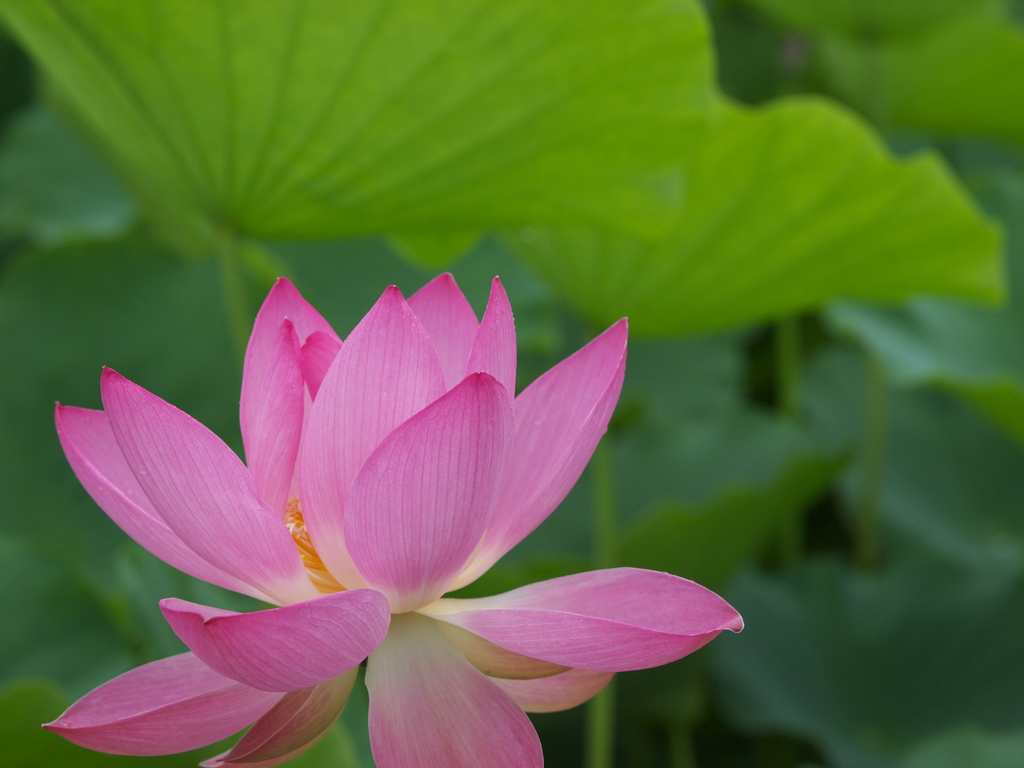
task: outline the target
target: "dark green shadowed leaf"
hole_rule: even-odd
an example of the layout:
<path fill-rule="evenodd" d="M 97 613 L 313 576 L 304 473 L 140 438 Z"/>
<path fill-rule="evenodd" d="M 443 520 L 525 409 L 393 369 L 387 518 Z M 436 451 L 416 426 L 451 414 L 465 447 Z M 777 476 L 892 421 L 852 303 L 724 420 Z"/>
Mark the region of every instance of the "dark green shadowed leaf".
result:
<path fill-rule="evenodd" d="M 1005 732 L 994 732 L 984 731 L 976 727 L 965 726 L 947 732 L 915 748 L 901 764 L 901 768 L 1016 768 L 1024 764 L 1024 730 Z"/>
<path fill-rule="evenodd" d="M 124 233 L 134 221 L 137 213 L 135 203 L 83 139 L 51 112 L 43 108 L 36 107 L 22 113 L 13 124 L 0 154 L 0 231 L 9 236 L 22 236 L 39 245 L 54 245 L 73 240 L 113 237 Z"/>
<path fill-rule="evenodd" d="M 238 391 L 241 364 L 231 355 L 214 265 L 180 263 L 144 240 L 76 246 L 24 254 L 9 266 L 0 287 L 0 351 L 9 372 L 0 382 L 0 482 L 8 508 L 19 512 L 2 518 L 2 529 L 64 554 L 106 583 L 111 575 L 111 552 L 128 540 L 82 490 L 60 448 L 53 422 L 54 403 L 99 408 L 99 376 L 105 364 L 199 419 L 234 446 L 238 446 Z"/>
<path fill-rule="evenodd" d="M 1024 615 L 1019 609 L 1024 593 L 1021 583 L 998 574 L 979 573 L 967 578 L 956 572 L 925 568 L 898 567 L 879 575 L 860 575 L 834 561 L 811 562 L 786 575 L 772 577 L 750 572 L 725 594 L 747 622 L 744 634 L 730 642 L 715 643 L 713 653 L 720 700 L 731 722 L 747 732 L 796 734 L 817 743 L 833 768 L 883 768 L 894 766 L 918 744 L 966 721 L 993 730 L 1020 729 L 1024 722 L 1024 661 L 1019 651 Z"/>
<path fill-rule="evenodd" d="M 130 667 L 134 660 L 130 640 L 118 623 L 115 591 L 73 568 L 74 566 L 27 537 L 0 534 L 0 577 L 7 586 L 0 598 L 0 608 L 6 618 L 0 631 L 0 688 L 21 677 L 46 677 L 56 679 L 75 692 L 82 693 Z"/>
<path fill-rule="evenodd" d="M 791 524 L 824 489 L 842 466 L 842 462 L 818 456 L 799 456 L 791 458 L 782 475 L 764 487 L 730 490 L 709 503 L 699 506 L 668 506 L 652 511 L 626 531 L 622 545 L 622 560 L 632 566 L 670 572 L 683 576 L 711 589 L 721 589 L 739 566 L 757 555 L 786 524 Z"/>
<path fill-rule="evenodd" d="M 693 151 L 684 208 L 669 235 L 654 242 L 595 231 L 531 228 L 510 235 L 513 248 L 558 287 L 577 309 L 601 324 L 628 314 L 633 332 L 644 334 L 690 333 L 762 321 L 821 305 L 840 296 L 895 302 L 924 292 L 990 302 L 1002 296 L 998 232 L 978 211 L 942 163 L 932 155 L 921 155 L 906 161 L 893 159 L 870 129 L 837 105 L 817 99 L 792 97 L 752 111 L 727 106 L 720 122 Z"/>
<path fill-rule="evenodd" d="M 706 121 L 712 88 L 711 57 L 704 16 L 695 0 L 567 0 L 563 2 L 460 0 L 251 0 L 211 3 L 204 0 L 86 0 L 2 0 L 0 13 L 79 115 L 114 156 L 151 206 L 172 205 L 178 215 L 253 236 L 316 238 L 376 232 L 465 229 L 539 221 L 577 223 L 602 219 L 640 232 L 663 228 L 676 192 L 675 160 L 693 129 Z"/>
<path fill-rule="evenodd" d="M 981 15 L 1001 5 L 1003 0 L 825 0 L 745 0 L 783 22 L 809 32 L 833 32 L 854 37 L 880 37 L 913 36 L 933 27 L 959 20 L 967 16 Z"/>

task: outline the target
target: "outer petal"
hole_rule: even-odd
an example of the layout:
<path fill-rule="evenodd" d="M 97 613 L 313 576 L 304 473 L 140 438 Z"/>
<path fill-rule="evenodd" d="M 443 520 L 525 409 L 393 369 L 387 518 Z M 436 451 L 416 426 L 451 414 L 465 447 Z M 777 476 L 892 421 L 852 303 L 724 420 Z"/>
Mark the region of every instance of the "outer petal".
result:
<path fill-rule="evenodd" d="M 615 673 L 573 669 L 554 676 L 537 679 L 523 680 L 497 679 L 493 681 L 527 712 L 549 712 L 560 711 L 580 705 L 601 691 L 611 680 Z"/>
<path fill-rule="evenodd" d="M 358 669 L 353 669 L 340 676 L 313 687 L 285 694 L 278 704 L 259 720 L 254 725 L 232 749 L 203 765 L 215 768 L 226 765 L 275 765 L 290 759 L 312 747 L 332 726 L 344 709 L 356 680 Z"/>
<path fill-rule="evenodd" d="M 473 552 L 487 526 L 507 466 L 512 440 L 512 406 L 504 389 L 489 374 L 471 374 L 454 389 L 396 428 L 367 460 L 353 482 L 345 520 L 345 535 L 348 549 L 366 584 L 387 594 L 394 612 L 413 610 L 440 597 L 448 589 Z"/>
<path fill-rule="evenodd" d="M 189 652 L 151 663 L 127 672 L 94 690 L 74 704 L 56 720 L 44 727 L 83 747 L 110 753 L 142 756 L 170 754 L 198 748 L 227 737 L 264 715 L 282 696 L 252 689 L 224 677 L 210 669 Z"/>
<path fill-rule="evenodd" d="M 350 484 L 364 461 L 393 429 L 444 393 L 444 382 L 436 353 L 424 329 L 395 287 L 390 287 L 359 324 L 342 347 L 324 379 L 308 416 L 300 457 L 300 496 L 306 525 L 315 546 L 326 566 L 342 584 L 351 587 L 364 584 L 345 547 L 343 520 Z"/>
<path fill-rule="evenodd" d="M 302 373 L 309 391 L 311 398 L 315 398 L 323 379 L 341 348 L 342 343 L 333 332 L 316 331 L 307 338 L 302 347 L 302 357 L 301 361 Z"/>
<path fill-rule="evenodd" d="M 475 313 L 449 272 L 435 278 L 410 297 L 407 303 L 426 329 L 433 344 L 437 351 L 446 386 L 449 390 L 459 383 L 465 375 L 470 354 L 479 325 Z"/>
<path fill-rule="evenodd" d="M 247 582 L 280 603 L 290 603 L 319 595 L 306 575 L 295 544 L 279 516 L 259 499 L 250 473 L 234 453 L 206 427 L 174 407 L 107 368 L 100 381 L 103 400 L 115 437 L 132 472 L 168 527 L 194 552 L 230 575 Z"/>
<path fill-rule="evenodd" d="M 481 371 L 490 373 L 504 386 L 510 398 L 515 398 L 516 362 L 516 338 L 513 314 L 505 291 L 499 278 L 495 277 L 492 282 L 491 292 L 487 309 L 476 336 L 467 366 L 466 373 Z"/>
<path fill-rule="evenodd" d="M 260 498 L 283 517 L 292 483 L 304 416 L 305 390 L 301 365 L 301 350 L 298 337 L 291 320 L 285 319 L 272 339 L 265 339 L 259 355 L 248 354 L 242 382 L 240 419 L 247 463 Z M 254 345 L 251 339 L 249 353 L 253 352 Z"/>
<path fill-rule="evenodd" d="M 457 650 L 444 641 L 428 620 L 414 613 L 395 617 L 388 638 L 369 659 L 366 677 L 370 698 L 369 724 L 371 747 L 378 768 L 539 768 L 544 764 L 538 737 L 525 713 L 489 679 L 472 667 Z"/>
<path fill-rule="evenodd" d="M 538 378 L 514 400 L 516 433 L 512 460 L 494 517 L 473 563 L 456 583 L 461 586 L 473 581 L 542 522 L 565 497 L 579 478 L 606 429 L 621 390 L 625 368 L 627 329 L 626 320 L 621 320 L 577 352 Z"/>
<path fill-rule="evenodd" d="M 317 599 L 279 608 L 249 613 L 236 613 L 171 598 L 162 600 L 160 605 L 165 617 L 178 636 L 203 662 L 223 675 L 257 689 L 271 691 L 293 691 L 317 685 L 356 667 L 376 648 L 387 633 L 390 616 L 387 603 L 382 595 L 371 590 L 352 590 L 322 596 Z"/>
<path fill-rule="evenodd" d="M 743 624 L 739 614 L 719 596 L 696 583 L 665 573 L 628 568 L 620 568 L 574 575 L 537 583 L 493 597 L 467 600 L 443 599 L 424 609 L 423 613 L 462 627 L 502 647 L 523 655 L 571 667 L 611 672 L 654 667 L 681 658 L 706 644 L 724 630 L 741 631 Z"/>
<path fill-rule="evenodd" d="M 58 405 L 55 410 L 55 421 L 58 435 L 66 456 L 80 482 L 101 508 L 135 541 L 153 554 L 182 571 L 202 580 L 264 600 L 270 599 L 257 589 L 211 564 L 187 547 L 162 520 L 136 479 L 122 454 L 105 412 Z"/>

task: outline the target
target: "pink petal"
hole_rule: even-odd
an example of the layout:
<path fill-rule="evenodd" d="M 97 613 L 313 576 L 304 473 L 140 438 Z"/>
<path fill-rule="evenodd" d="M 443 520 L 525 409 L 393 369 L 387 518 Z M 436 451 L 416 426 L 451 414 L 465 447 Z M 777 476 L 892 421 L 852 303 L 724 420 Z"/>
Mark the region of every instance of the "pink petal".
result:
<path fill-rule="evenodd" d="M 611 672 L 653 667 L 679 659 L 703 646 L 724 630 L 741 631 L 743 624 L 739 614 L 719 596 L 695 583 L 669 574 L 630 568 L 618 568 L 563 577 L 533 584 L 494 597 L 462 600 L 444 598 L 422 612 L 469 630 L 498 645 L 516 653 L 570 667 Z"/>
<path fill-rule="evenodd" d="M 449 272 L 435 278 L 410 297 L 408 303 L 429 334 L 430 339 L 437 351 L 446 386 L 450 390 L 464 378 L 479 324 L 472 308 Z"/>
<path fill-rule="evenodd" d="M 491 292 L 489 302 L 475 339 L 465 373 L 483 371 L 491 374 L 504 386 L 510 398 L 515 398 L 516 360 L 516 338 L 513 314 L 505 291 L 499 278 L 495 277 L 492 282 Z"/>
<path fill-rule="evenodd" d="M 223 739 L 263 716 L 282 696 L 252 689 L 224 677 L 210 669 L 189 652 L 148 664 L 125 673 L 94 690 L 74 704 L 56 720 L 44 727 L 83 747 L 109 753 L 141 756 L 169 754 L 195 749 Z"/>
<path fill-rule="evenodd" d="M 512 438 L 512 405 L 504 389 L 489 374 L 474 374 L 394 430 L 369 457 L 353 481 L 345 521 L 345 536 L 350 555 L 368 585 L 385 593 L 395 613 L 413 610 L 436 599 L 447 590 L 478 544 L 493 511 L 497 493 L 507 467 Z"/>
<path fill-rule="evenodd" d="M 513 679 L 534 679 L 552 676 L 567 671 L 567 667 L 523 656 L 504 649 L 458 626 L 444 622 L 436 622 L 436 628 L 446 640 L 458 649 L 472 665 L 489 677 Z"/>
<path fill-rule="evenodd" d="M 286 604 L 320 595 L 309 580 L 292 538 L 277 513 L 260 500 L 251 475 L 235 454 L 207 428 L 183 412 L 107 368 L 100 379 L 103 402 L 115 436 L 129 467 L 167 526 L 196 554 L 230 575 L 248 583 L 278 602 Z"/>
<path fill-rule="evenodd" d="M 296 756 L 309 749 L 326 734 L 343 711 L 357 678 L 358 668 L 313 687 L 285 694 L 276 706 L 256 722 L 253 726 L 231 750 L 202 765 L 217 768 L 224 765 L 274 765 Z"/>
<path fill-rule="evenodd" d="M 268 597 L 250 585 L 212 565 L 187 547 L 175 533 L 164 523 L 136 479 L 122 454 L 105 412 L 58 405 L 54 411 L 57 433 L 66 456 L 80 482 L 100 507 L 136 542 L 153 554 L 178 569 L 204 581 L 267 601 Z"/>
<path fill-rule="evenodd" d="M 293 691 L 317 685 L 356 667 L 378 646 L 387 632 L 390 616 L 384 596 L 371 590 L 352 590 L 322 596 L 315 599 L 279 608 L 249 613 L 236 613 L 171 598 L 162 600 L 160 604 L 165 617 L 177 635 L 203 662 L 223 675 L 257 689 L 271 691 Z"/>
<path fill-rule="evenodd" d="M 456 585 L 462 587 L 483 573 L 510 549 L 538 526 L 565 497 L 579 478 L 606 429 L 620 392 L 625 371 L 627 324 L 622 319 L 583 348 L 538 378 L 514 400 L 516 432 L 511 463 L 494 517 L 473 563 Z"/>
<path fill-rule="evenodd" d="M 300 457 L 300 497 L 306 526 L 323 563 L 342 584 L 352 587 L 364 584 L 346 549 L 343 523 L 349 488 L 363 462 L 392 430 L 445 392 L 444 381 L 436 354 L 424 328 L 393 285 L 354 329 L 326 375 L 308 416 Z"/>
<path fill-rule="evenodd" d="M 615 673 L 574 669 L 549 677 L 525 680 L 514 679 L 497 679 L 493 681 L 527 712 L 555 712 L 575 707 L 587 701 L 606 687 Z"/>
<path fill-rule="evenodd" d="M 365 681 L 370 695 L 369 727 L 372 752 L 378 768 L 539 768 L 544 764 L 539 739 L 525 713 L 493 682 L 470 665 L 457 650 L 444 641 L 427 619 L 414 613 L 395 617 L 387 639 L 369 659 Z"/>
<path fill-rule="evenodd" d="M 300 341 L 304 342 L 313 333 L 322 332 L 337 338 L 331 326 L 301 295 L 292 283 L 287 278 L 279 278 L 269 293 L 256 318 L 247 350 L 247 359 L 251 352 L 256 352 L 274 336 L 281 323 L 287 318 L 293 323 Z"/>
<path fill-rule="evenodd" d="M 307 338 L 302 347 L 301 365 L 302 373 L 310 393 L 311 398 L 315 398 L 323 379 L 341 348 L 342 343 L 333 332 L 316 331 Z"/>
<path fill-rule="evenodd" d="M 305 404 L 305 390 L 300 360 L 301 352 L 298 338 L 291 320 L 285 319 L 274 336 L 259 345 L 254 344 L 256 335 L 251 339 L 242 381 L 240 419 L 247 463 L 260 498 L 283 518 L 289 497 L 301 435 Z"/>
<path fill-rule="evenodd" d="M 281 384 L 269 383 L 267 379 L 281 379 L 283 375 L 280 369 L 282 365 L 294 366 L 290 354 L 284 360 L 282 353 L 281 326 L 287 321 L 293 326 L 299 347 L 303 345 L 311 335 L 324 336 L 340 346 L 341 341 L 328 322 L 305 300 L 288 280 L 281 278 L 273 285 L 257 315 L 246 351 L 245 367 L 242 376 L 242 437 L 246 447 L 246 456 L 252 457 L 252 442 L 259 437 L 263 420 L 267 415 L 267 399 L 273 400 L 269 393 Z M 290 382 L 294 373 L 290 370 L 287 376 Z"/>

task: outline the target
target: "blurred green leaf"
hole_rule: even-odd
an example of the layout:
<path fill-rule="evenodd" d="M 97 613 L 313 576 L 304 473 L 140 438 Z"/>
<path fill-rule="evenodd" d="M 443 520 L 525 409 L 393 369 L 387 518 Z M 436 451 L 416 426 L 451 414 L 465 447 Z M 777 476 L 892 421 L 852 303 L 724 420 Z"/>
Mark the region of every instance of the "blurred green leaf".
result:
<path fill-rule="evenodd" d="M 745 0 L 785 23 L 809 32 L 833 32 L 855 37 L 885 37 L 917 34 L 931 27 L 948 23 L 966 16 L 979 15 L 1002 5 L 1004 0 L 826 0 Z"/>
<path fill-rule="evenodd" d="M 688 170 L 688 190 L 682 214 L 669 235 L 651 244 L 626 235 L 584 230 L 529 228 L 510 235 L 511 246 L 557 286 L 580 312 L 602 324 L 628 314 L 633 332 L 645 334 L 692 333 L 762 321 L 818 306 L 842 296 L 895 302 L 920 293 L 946 294 L 989 302 L 1002 296 L 998 230 L 981 216 L 943 164 L 933 155 L 921 155 L 908 161 L 893 160 L 870 129 L 836 105 L 819 99 L 789 98 L 754 111 L 726 108 L 719 124 L 695 147 Z"/>
<path fill-rule="evenodd" d="M 429 268 L 441 268 L 453 262 L 472 248 L 480 238 L 480 233 L 476 231 L 435 232 L 426 231 L 392 234 L 391 240 L 399 252 L 414 262 Z"/>
<path fill-rule="evenodd" d="M 257 0 L 212 4 L 203 0 L 149 0 L 128 4 L 115 0 L 2 0 L 0 13 L 159 215 L 172 215 L 252 236 L 300 238 L 440 229 L 462 231 L 487 225 L 605 220 L 641 232 L 663 227 L 676 189 L 675 160 L 694 128 L 705 123 L 711 93 L 711 58 L 704 15 L 694 0 L 569 0 L 561 3 L 407 0 L 398 3 L 325 0 Z"/>
<path fill-rule="evenodd" d="M 842 330 L 855 336 L 880 357 L 893 381 L 900 386 L 934 385 L 951 390 L 963 396 L 1019 440 L 1024 441 L 1024 301 L 1019 293 L 1024 282 L 1024 176 L 1004 173 L 993 179 L 982 195 L 992 211 L 1007 223 L 1009 283 L 1013 294 L 1006 306 L 1000 309 L 983 309 L 935 300 L 918 300 L 904 309 L 887 309 L 851 304 L 840 305 L 830 310 L 830 317 Z"/>
<path fill-rule="evenodd" d="M 963 727 L 949 731 L 915 748 L 901 764 L 901 768 L 1004 768 L 1019 768 L 1024 762 L 1024 731 L 1020 730 L 1007 733 L 990 733 L 974 727 Z"/>
<path fill-rule="evenodd" d="M 56 556 L 27 538 L 0 534 L 0 578 L 7 587 L 0 598 L 0 610 L 6 618 L 0 631 L 0 687 L 20 677 L 33 676 L 59 679 L 69 688 L 82 693 L 132 666 L 132 649 L 117 623 L 114 591 L 108 584 L 103 588 L 73 571 Z"/>
<path fill-rule="evenodd" d="M 23 236 L 40 245 L 55 245 L 74 240 L 112 237 L 123 234 L 133 223 L 137 215 L 135 202 L 82 138 L 46 108 L 34 107 L 20 114 L 13 124 L 0 153 L 0 231 L 9 236 Z"/>
<path fill-rule="evenodd" d="M 23 681 L 4 689 L 0 694 L 0 744 L 4 744 L 4 765 L 8 768 L 37 768 L 44 766 L 55 768 L 99 768 L 114 764 L 123 766 L 132 762 L 132 758 L 117 758 L 83 749 L 43 729 L 41 725 L 56 718 L 70 702 L 59 688 L 45 681 Z"/>
<path fill-rule="evenodd" d="M 128 540 L 82 490 L 62 454 L 53 425 L 54 402 L 99 408 L 99 374 L 106 364 L 195 416 L 233 445 L 239 445 L 237 411 L 240 366 L 231 353 L 213 264 L 184 264 L 142 240 L 69 246 L 24 254 L 8 266 L 0 286 L 0 352 L 9 373 L 0 379 L 0 481 L 8 508 L 18 513 L 3 516 L 0 530 L 28 538 L 78 564 L 102 582 L 112 579 L 112 551 Z"/>
<path fill-rule="evenodd" d="M 954 397 L 940 391 L 890 392 L 886 408 L 887 437 L 881 494 L 882 521 L 891 555 L 898 557 L 927 555 L 968 570 L 999 568 L 1016 573 L 1024 573 L 1024 459 L 1019 446 Z M 810 364 L 805 391 L 809 420 L 818 432 L 818 439 L 829 445 L 857 445 L 860 439 L 864 398 L 862 361 L 853 355 L 832 350 Z M 855 459 L 841 487 L 849 508 L 853 509 L 860 492 L 859 455 Z"/>
<path fill-rule="evenodd" d="M 777 578 L 750 572 L 726 595 L 745 618 L 746 630 L 739 637 L 716 641 L 714 657 L 721 701 L 732 723 L 751 733 L 784 732 L 810 738 L 826 753 L 833 768 L 880 768 L 893 765 L 917 743 L 966 721 L 991 729 L 1020 729 L 1024 723 L 1024 659 L 1019 652 L 1019 639 L 1024 629 L 1024 614 L 1019 610 L 1024 590 L 1019 581 L 990 573 L 975 573 L 970 579 L 954 571 L 899 567 L 882 574 L 856 574 L 836 562 L 820 560 Z"/>
<path fill-rule="evenodd" d="M 632 566 L 676 573 L 712 589 L 721 589 L 739 566 L 755 557 L 782 527 L 798 518 L 823 490 L 841 467 L 842 461 L 816 456 L 802 456 L 794 459 L 781 476 L 765 487 L 739 488 L 727 492 L 706 505 L 661 508 L 647 515 L 625 532 L 621 549 L 623 561 Z"/>
<path fill-rule="evenodd" d="M 918 39 L 866 45 L 835 38 L 822 47 L 827 73 L 834 86 L 845 98 L 866 111 L 884 124 L 944 133 L 966 133 L 993 137 L 1024 143 L 1024 34 L 1018 24 L 996 18 L 983 17 L 961 23 L 948 25 Z"/>

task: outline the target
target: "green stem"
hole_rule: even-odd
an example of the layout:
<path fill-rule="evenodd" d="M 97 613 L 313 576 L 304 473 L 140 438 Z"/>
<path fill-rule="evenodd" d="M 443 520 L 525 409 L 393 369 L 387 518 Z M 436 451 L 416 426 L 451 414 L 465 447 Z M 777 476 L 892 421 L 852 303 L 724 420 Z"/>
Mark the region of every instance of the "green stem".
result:
<path fill-rule="evenodd" d="M 696 758 L 694 753 L 692 733 L 689 727 L 679 724 L 672 728 L 670 732 L 670 758 L 672 768 L 697 768 Z"/>
<path fill-rule="evenodd" d="M 601 568 L 613 567 L 617 561 L 617 532 L 613 472 L 610 447 L 607 438 L 598 445 L 593 458 L 591 467 L 594 496 L 595 526 L 595 540 L 594 544 L 596 567 Z M 614 764 L 615 740 L 615 696 L 616 682 L 614 678 L 606 688 L 588 703 L 586 715 L 586 749 L 584 765 L 588 768 L 611 768 Z"/>
<path fill-rule="evenodd" d="M 240 255 L 240 244 L 236 233 L 228 229 L 223 229 L 220 234 L 218 256 L 225 311 L 234 346 L 240 358 L 244 357 L 252 318 L 246 297 L 244 273 Z"/>
<path fill-rule="evenodd" d="M 801 336 L 799 317 L 791 316 L 779 320 L 775 327 L 775 383 L 777 407 L 784 418 L 794 423 L 800 420 Z M 798 561 L 804 548 L 803 523 L 803 515 L 797 514 L 781 528 L 779 542 L 779 554 L 782 564 L 792 564 Z"/>
<path fill-rule="evenodd" d="M 884 475 L 887 409 L 887 392 L 885 372 L 880 360 L 874 354 L 868 353 L 865 387 L 865 405 L 862 453 L 862 478 L 856 523 L 855 560 L 860 569 L 869 570 L 877 565 L 879 554 L 879 537 L 881 498 Z"/>

